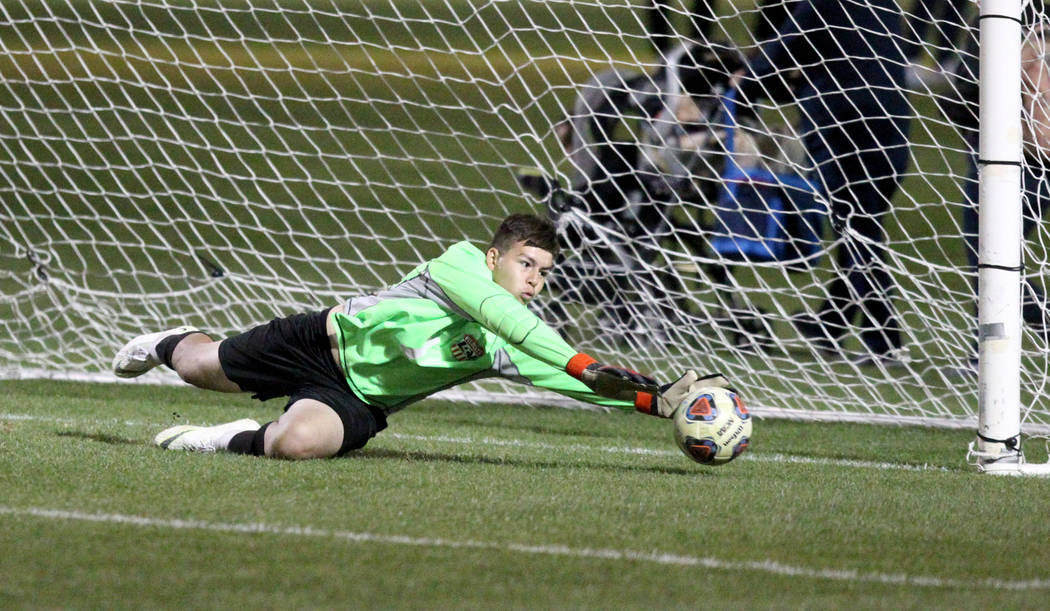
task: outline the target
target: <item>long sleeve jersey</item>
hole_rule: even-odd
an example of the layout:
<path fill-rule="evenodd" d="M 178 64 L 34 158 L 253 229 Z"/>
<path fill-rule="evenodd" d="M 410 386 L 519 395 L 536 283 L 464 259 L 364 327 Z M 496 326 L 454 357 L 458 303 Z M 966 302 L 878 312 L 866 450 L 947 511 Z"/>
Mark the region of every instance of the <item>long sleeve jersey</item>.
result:
<path fill-rule="evenodd" d="M 493 280 L 483 253 L 468 242 L 456 243 L 440 256 L 417 267 L 398 284 L 377 294 L 350 299 L 342 312 L 335 315 L 341 364 L 351 389 L 361 399 L 390 413 L 436 392 L 459 384 L 490 377 L 500 377 L 540 387 L 593 404 L 630 408 L 630 403 L 603 398 L 566 372 L 566 365 L 576 353 L 560 336 Z"/>

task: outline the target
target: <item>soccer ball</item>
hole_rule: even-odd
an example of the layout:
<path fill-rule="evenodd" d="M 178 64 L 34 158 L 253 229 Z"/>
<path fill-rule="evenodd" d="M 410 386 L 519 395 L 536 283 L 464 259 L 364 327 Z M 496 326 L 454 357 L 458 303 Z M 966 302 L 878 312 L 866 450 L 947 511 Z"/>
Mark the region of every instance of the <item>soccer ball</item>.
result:
<path fill-rule="evenodd" d="M 734 459 L 747 449 L 752 431 L 752 418 L 738 395 L 731 390 L 719 387 L 706 387 L 699 389 L 685 397 L 676 409 L 673 417 L 675 439 L 680 449 L 694 461 L 708 465 L 721 465 Z"/>

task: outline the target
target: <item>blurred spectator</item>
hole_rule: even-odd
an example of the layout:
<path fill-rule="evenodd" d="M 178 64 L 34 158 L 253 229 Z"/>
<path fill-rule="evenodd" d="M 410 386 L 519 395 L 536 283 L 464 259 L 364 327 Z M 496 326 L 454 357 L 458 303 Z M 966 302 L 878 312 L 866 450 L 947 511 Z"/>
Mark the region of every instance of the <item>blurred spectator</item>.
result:
<path fill-rule="evenodd" d="M 866 351 L 857 362 L 891 364 L 902 354 L 901 326 L 890 301 L 894 283 L 884 265 L 885 235 L 882 224 L 909 160 L 908 137 L 911 110 L 904 92 L 906 57 L 899 43 L 901 36 L 900 6 L 892 0 L 805 0 L 782 22 L 776 35 L 756 53 L 740 84 L 741 99 L 752 102 L 784 87 L 785 76 L 796 72 L 800 76 L 794 90 L 800 113 L 799 133 L 816 167 L 813 179 L 828 196 L 834 229 L 843 238 L 836 255 L 838 270 L 816 315 L 798 314 L 793 320 L 799 331 L 823 351 L 838 353 L 855 320 Z"/>
<path fill-rule="evenodd" d="M 665 0 L 651 0 L 651 6 L 647 10 L 650 39 L 657 50 L 662 53 L 679 43 L 674 33 L 673 22 L 674 13 L 669 2 Z M 692 28 L 685 36 L 701 41 L 708 40 L 715 22 L 714 0 L 694 0 L 688 16 Z"/>

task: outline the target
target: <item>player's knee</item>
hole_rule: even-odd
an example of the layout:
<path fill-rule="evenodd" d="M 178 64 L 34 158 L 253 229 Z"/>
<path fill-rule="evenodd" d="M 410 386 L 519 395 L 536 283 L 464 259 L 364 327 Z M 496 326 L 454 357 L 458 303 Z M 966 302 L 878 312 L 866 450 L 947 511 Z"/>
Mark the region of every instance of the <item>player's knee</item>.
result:
<path fill-rule="evenodd" d="M 338 453 L 341 440 L 335 440 L 334 431 L 321 430 L 310 422 L 292 422 L 279 426 L 268 443 L 267 454 L 272 457 L 297 460 L 332 457 Z"/>
<path fill-rule="evenodd" d="M 218 358 L 218 347 L 219 343 L 212 340 L 205 335 L 201 334 L 186 339 L 177 346 L 172 358 L 172 367 L 183 381 L 198 387 L 226 392 L 235 392 L 240 389 L 232 382 L 227 379 Z"/>

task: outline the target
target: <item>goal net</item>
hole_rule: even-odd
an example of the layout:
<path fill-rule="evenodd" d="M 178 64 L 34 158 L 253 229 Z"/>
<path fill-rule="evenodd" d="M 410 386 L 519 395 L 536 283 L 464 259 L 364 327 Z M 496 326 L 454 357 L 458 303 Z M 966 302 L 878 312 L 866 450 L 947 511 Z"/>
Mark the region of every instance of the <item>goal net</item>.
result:
<path fill-rule="evenodd" d="M 25 0 L 0 4 L 0 375 L 108 379 L 108 364 L 116 348 L 136 333 L 187 323 L 223 335 L 292 312 L 313 309 L 387 286 L 458 239 L 483 245 L 508 213 L 531 211 L 556 217 L 567 250 L 537 311 L 582 350 L 671 379 L 685 367 L 723 372 L 742 388 L 760 415 L 974 427 L 977 407 L 976 228 L 976 4 L 968 1 L 900 3 L 878 0 L 844 0 L 803 16 L 796 0 L 656 3 L 615 0 L 182 0 L 148 1 Z M 1039 406 L 1048 374 L 1042 275 L 1048 267 L 1041 207 L 1046 199 L 1047 76 L 1043 13 L 1026 10 L 1024 319 L 1021 381 L 1024 425 L 1032 432 L 1050 426 L 1050 412 Z M 515 385 L 494 391 L 543 403 L 553 398 Z M 468 386 L 462 396 L 484 401 L 494 389 Z M 734 83 L 732 75 L 746 66 L 763 69 Z"/>

